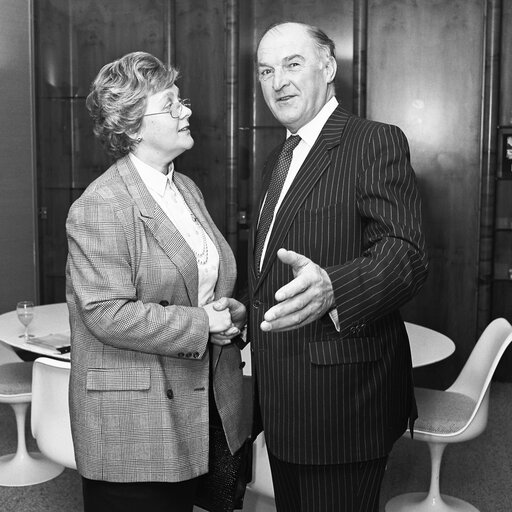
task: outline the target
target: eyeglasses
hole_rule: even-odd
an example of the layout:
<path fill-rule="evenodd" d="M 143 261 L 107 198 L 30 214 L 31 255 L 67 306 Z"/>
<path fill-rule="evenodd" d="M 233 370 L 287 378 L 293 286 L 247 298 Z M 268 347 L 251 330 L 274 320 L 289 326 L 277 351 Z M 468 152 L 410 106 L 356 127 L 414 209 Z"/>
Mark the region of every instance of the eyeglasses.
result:
<path fill-rule="evenodd" d="M 178 101 L 174 102 L 170 105 L 169 110 L 158 112 L 146 114 L 142 117 L 164 114 L 170 114 L 172 118 L 177 119 L 181 117 L 183 107 L 191 109 L 191 103 L 190 99 L 179 99 Z"/>

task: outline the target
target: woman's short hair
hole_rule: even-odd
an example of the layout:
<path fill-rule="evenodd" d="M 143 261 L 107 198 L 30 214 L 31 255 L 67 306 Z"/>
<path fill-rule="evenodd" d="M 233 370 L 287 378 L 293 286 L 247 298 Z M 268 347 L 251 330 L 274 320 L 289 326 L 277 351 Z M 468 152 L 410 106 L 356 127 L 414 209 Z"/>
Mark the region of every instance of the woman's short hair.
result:
<path fill-rule="evenodd" d="M 90 92 L 86 100 L 86 106 L 94 122 L 93 131 L 109 154 L 117 158 L 124 156 L 130 152 L 137 143 L 133 136 L 139 131 L 147 105 L 147 100 L 150 95 L 172 87 L 179 76 L 178 70 L 171 66 L 167 66 L 155 56 L 145 52 L 132 52 L 104 66 L 99 72 L 92 84 Z"/>

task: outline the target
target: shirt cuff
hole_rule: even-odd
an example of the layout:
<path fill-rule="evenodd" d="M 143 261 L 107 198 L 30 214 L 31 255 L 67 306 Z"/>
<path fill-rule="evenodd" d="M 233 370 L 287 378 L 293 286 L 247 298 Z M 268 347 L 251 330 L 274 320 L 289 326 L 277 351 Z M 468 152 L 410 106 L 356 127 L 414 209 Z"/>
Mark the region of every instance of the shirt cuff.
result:
<path fill-rule="evenodd" d="M 329 311 L 329 315 L 337 331 L 340 332 L 340 327 L 338 315 L 338 312 L 336 308 L 333 309 Z"/>

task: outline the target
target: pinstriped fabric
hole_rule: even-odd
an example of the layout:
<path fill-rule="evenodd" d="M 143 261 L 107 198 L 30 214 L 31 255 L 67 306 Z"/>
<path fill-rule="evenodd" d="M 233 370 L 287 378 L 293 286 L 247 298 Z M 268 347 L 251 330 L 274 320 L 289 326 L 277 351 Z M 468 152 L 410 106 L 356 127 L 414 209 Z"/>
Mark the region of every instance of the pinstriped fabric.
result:
<path fill-rule="evenodd" d="M 69 250 L 67 270 L 67 300 L 70 313 L 72 348 L 71 355 L 70 410 L 77 463 L 80 474 L 90 479 L 117 482 L 149 481 L 172 482 L 190 479 L 208 471 L 208 398 L 210 355 L 207 314 L 197 304 L 197 266 L 194 255 L 179 232 L 153 199 L 127 156 L 115 164 L 93 183 L 71 207 L 66 224 Z M 247 437 L 249 429 L 243 426 L 243 378 L 240 366 L 240 352 L 236 346 L 212 348 L 214 393 L 230 447 L 235 451 Z M 187 203 L 218 248 L 220 260 L 219 277 L 215 292 L 216 298 L 231 295 L 236 277 L 235 261 L 230 249 L 207 212 L 200 192 L 191 180 L 176 173 L 175 181 Z M 165 300 L 169 306 L 159 305 Z"/>
<path fill-rule="evenodd" d="M 367 461 L 341 465 L 301 465 L 282 462 L 270 454 L 269 458 L 274 485 L 277 510 L 281 512 L 319 512 L 332 511 L 355 512 L 378 512 L 381 483 L 385 472 L 387 457 Z"/>
<path fill-rule="evenodd" d="M 282 460 L 302 464 L 331 464 L 373 459 L 385 456 L 406 427 L 409 417 L 415 417 L 409 344 L 398 309 L 416 294 L 426 277 L 427 262 L 421 225 L 421 206 L 414 174 L 410 165 L 407 139 L 397 127 L 358 118 L 338 107 L 327 122 L 294 181 L 277 214 L 260 277 L 251 272 L 249 286 L 251 305 L 249 336 L 252 343 L 254 367 L 267 443 L 270 451 Z M 305 255 L 325 269 L 332 280 L 340 327 L 337 332 L 328 316 L 297 330 L 284 333 L 264 333 L 258 328 L 264 313 L 274 302 L 275 291 L 294 278 L 290 270 L 274 256 L 281 246 Z"/>

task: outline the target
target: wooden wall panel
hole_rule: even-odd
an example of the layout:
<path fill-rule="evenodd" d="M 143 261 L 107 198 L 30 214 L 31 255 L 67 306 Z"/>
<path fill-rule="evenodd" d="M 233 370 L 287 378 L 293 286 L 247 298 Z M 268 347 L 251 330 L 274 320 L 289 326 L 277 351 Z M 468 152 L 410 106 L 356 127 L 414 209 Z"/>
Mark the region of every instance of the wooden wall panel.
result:
<path fill-rule="evenodd" d="M 335 42 L 337 51 L 338 72 L 336 78 L 337 94 L 338 98 L 347 110 L 352 110 L 353 52 L 353 0 L 326 0 L 319 2 L 308 0 L 289 0 L 278 2 L 274 0 L 251 0 L 240 3 L 240 107 L 239 174 L 240 207 L 247 216 L 247 224 L 240 225 L 240 238 L 238 247 L 240 267 L 240 282 L 246 279 L 246 260 L 247 228 L 254 216 L 254 207 L 260 192 L 262 168 L 269 152 L 284 138 L 285 130 L 278 124 L 265 104 L 256 75 L 255 56 L 258 41 L 268 26 L 281 21 L 293 21 L 310 23 L 323 29 Z"/>
<path fill-rule="evenodd" d="M 455 361 L 459 366 L 467 357 L 475 342 L 477 275 L 479 239 L 480 165 L 480 134 L 485 1 L 479 0 L 418 2 L 413 0 L 369 0 L 368 51 L 368 117 L 393 123 L 401 127 L 410 141 L 412 162 L 417 174 L 424 201 L 425 224 L 431 261 L 429 278 L 420 295 L 404 310 L 408 319 L 437 329 L 453 338 L 457 346 Z"/>
<path fill-rule="evenodd" d="M 256 49 L 256 45 L 264 30 L 271 24 L 282 21 L 294 21 L 310 23 L 319 27 L 327 33 L 336 44 L 338 68 L 336 79 L 337 93 L 338 98 L 346 109 L 352 110 L 352 85 L 353 75 L 352 71 L 353 57 L 353 4 L 351 0 L 328 0 L 321 2 L 301 0 L 295 1 L 275 2 L 275 0 L 260 0 L 254 2 L 253 12 L 254 24 L 253 59 Z M 258 82 L 256 83 L 253 107 L 254 125 L 259 126 L 279 126 L 264 103 Z M 263 159 L 272 148 L 262 144 L 260 148 L 257 142 L 258 151 Z M 281 129 L 277 141 L 285 134 Z M 256 172 L 262 163 L 260 159 L 257 163 Z M 269 143 L 264 138 L 262 142 Z M 257 130 L 257 135 L 261 132 Z"/>
<path fill-rule="evenodd" d="M 85 106 L 85 100 L 93 80 L 103 65 L 131 51 L 147 51 L 165 61 L 169 61 L 170 45 L 170 16 L 172 4 L 166 0 L 111 0 L 107 3 L 100 0 L 35 0 L 35 34 L 37 82 L 37 109 L 39 204 L 45 211 L 45 218 L 41 218 L 39 234 L 42 299 L 43 303 L 64 301 L 64 276 L 67 247 L 65 232 L 65 219 L 71 203 L 91 182 L 107 169 L 111 161 L 93 134 L 92 123 Z"/>
<path fill-rule="evenodd" d="M 31 25 L 32 13 L 32 2 L 28 0 L 2 0 L 0 16 L 0 116 L 1 121 L 0 128 L 0 313 L 15 309 L 16 302 L 25 299 L 38 301 L 38 287 L 36 281 L 36 228 L 35 173 L 33 84 L 32 29 Z"/>
<path fill-rule="evenodd" d="M 512 30 L 510 30 L 512 19 L 512 1 L 502 0 L 502 23 L 501 32 L 502 36 L 501 55 L 501 69 L 500 106 L 500 117 L 499 121 L 500 125 L 512 125 Z"/>
<path fill-rule="evenodd" d="M 192 102 L 192 115 L 190 119 L 191 134 L 195 142 L 193 149 L 181 155 L 176 161 L 177 169 L 191 177 L 202 190 L 210 213 L 219 228 L 224 232 L 225 226 L 226 174 L 226 93 L 225 84 L 226 72 L 225 23 L 225 2 L 221 0 L 211 0 L 207 2 L 176 0 L 175 43 L 175 63 L 181 71 L 182 76 L 178 83 L 182 97 L 190 98 Z"/>

